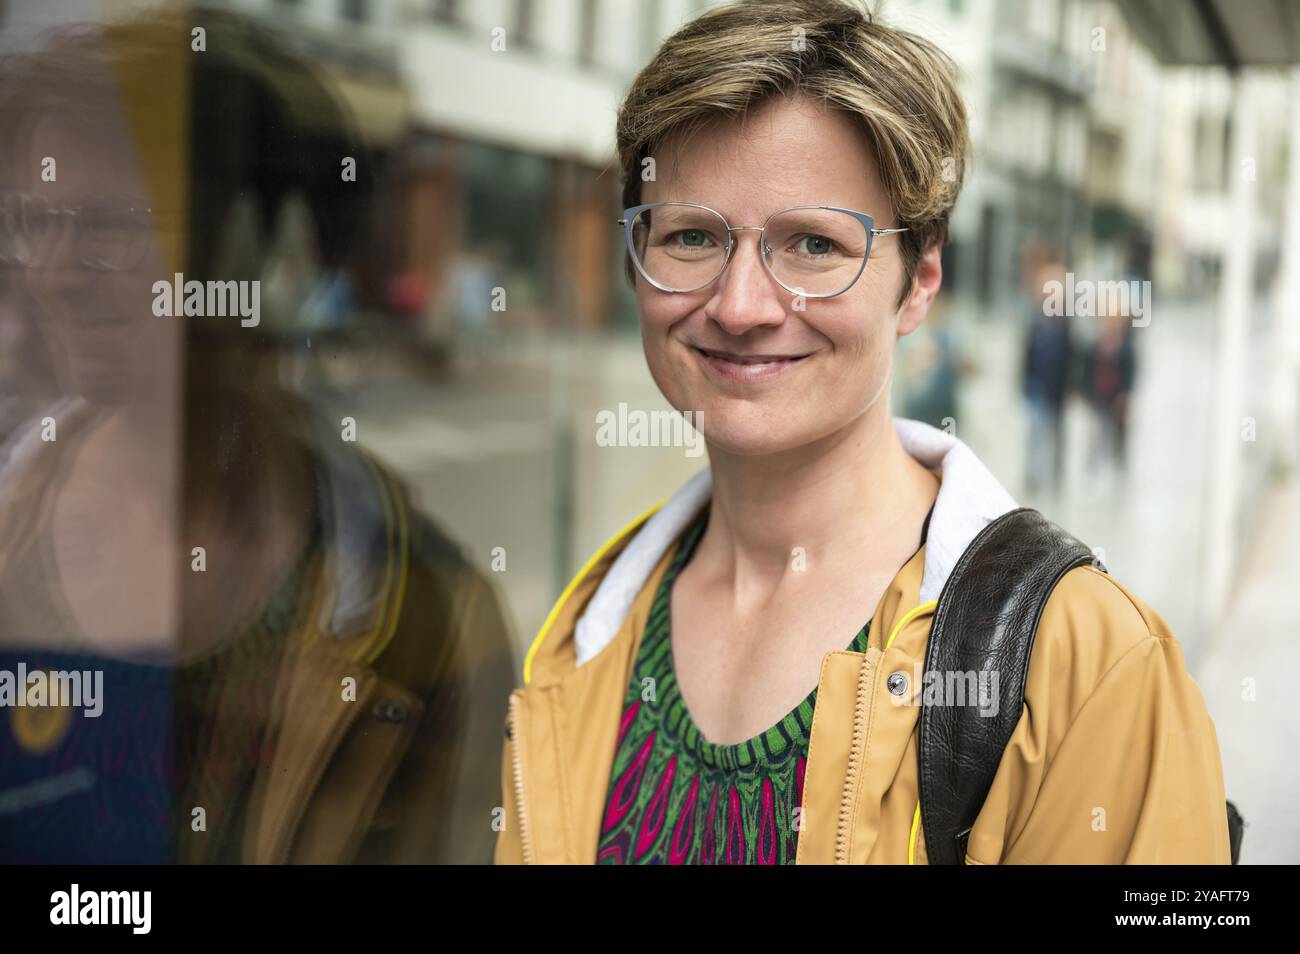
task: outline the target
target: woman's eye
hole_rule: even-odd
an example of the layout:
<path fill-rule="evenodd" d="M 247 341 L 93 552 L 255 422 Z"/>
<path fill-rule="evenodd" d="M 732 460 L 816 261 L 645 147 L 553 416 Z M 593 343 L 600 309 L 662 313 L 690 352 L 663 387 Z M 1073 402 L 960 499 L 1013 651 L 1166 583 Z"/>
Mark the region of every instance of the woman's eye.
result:
<path fill-rule="evenodd" d="M 809 235 L 802 238 L 799 243 L 800 251 L 816 256 L 826 255 L 834 250 L 834 243 L 829 239 L 822 236 Z"/>
<path fill-rule="evenodd" d="M 677 232 L 673 237 L 682 245 L 686 247 L 693 247 L 697 248 L 704 247 L 708 240 L 708 234 L 701 230 L 690 229 Z"/>

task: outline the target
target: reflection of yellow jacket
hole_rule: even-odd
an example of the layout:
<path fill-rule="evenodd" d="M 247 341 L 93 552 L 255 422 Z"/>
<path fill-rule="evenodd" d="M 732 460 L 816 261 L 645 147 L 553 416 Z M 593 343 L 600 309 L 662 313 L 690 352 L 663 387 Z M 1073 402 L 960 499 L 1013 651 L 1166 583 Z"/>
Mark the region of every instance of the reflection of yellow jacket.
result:
<path fill-rule="evenodd" d="M 493 586 L 436 524 L 412 508 L 403 488 L 381 465 L 362 454 L 336 455 L 329 472 L 326 546 L 313 571 L 276 680 L 261 761 L 251 785 L 238 860 L 247 863 L 487 863 L 491 854 L 491 811 L 496 802 L 493 771 L 473 754 L 493 745 L 504 708 L 500 700 L 515 677 L 505 617 Z M 204 839 L 184 832 L 178 852 L 182 861 L 203 861 Z M 240 717 L 238 697 L 231 710 L 211 713 L 219 728 L 225 716 Z M 208 761 L 203 770 L 221 773 L 221 762 Z"/>
<path fill-rule="evenodd" d="M 0 792 L 15 791 L 46 770 L 89 781 L 75 792 L 82 805 L 59 814 L 72 799 L 25 798 L 21 812 L 0 817 L 0 835 L 20 827 L 33 832 L 66 817 L 99 820 L 83 856 L 74 838 L 20 842 L 42 862 L 135 861 L 170 843 L 177 863 L 488 863 L 493 852 L 492 810 L 499 805 L 497 767 L 478 754 L 495 751 L 508 692 L 517 680 L 507 617 L 495 585 L 433 518 L 419 512 L 394 474 L 313 415 L 307 433 L 283 394 L 246 414 L 252 451 L 230 470 L 261 464 L 269 474 L 292 452 L 312 461 L 315 534 L 290 567 L 280 568 L 272 600 L 213 651 L 152 677 L 132 669 L 124 688 L 164 679 L 169 689 L 155 706 L 142 694 L 108 696 L 111 729 L 84 736 L 61 708 L 0 710 L 0 761 Z M 41 643 L 63 632 L 81 660 L 97 659 L 67 606 L 48 527 L 60 486 L 57 480 L 95 422 L 93 409 L 67 398 L 52 408 L 0 421 L 0 479 L 0 534 L 6 555 L 0 576 L 0 651 L 20 657 L 65 652 L 63 644 Z M 59 412 L 60 441 L 41 442 L 35 420 Z M 204 483 L 186 484 L 187 505 L 193 506 Z M 182 614 L 174 637 L 180 646 L 191 618 Z M 114 673 L 128 667 L 122 659 L 104 659 Z M 123 834 L 139 831 L 144 848 Z M 119 515 L 98 513 L 107 524 Z"/>
<path fill-rule="evenodd" d="M 204 705 L 196 732 L 203 745 L 178 809 L 176 857 L 180 863 L 486 863 L 492 855 L 491 812 L 496 803 L 495 772 L 473 756 L 497 740 L 504 696 L 515 679 L 507 621 L 493 584 L 433 519 L 413 507 L 405 487 L 378 460 L 335 439 L 329 425 L 314 417 L 304 450 L 313 459 L 321 540 L 312 548 L 292 618 L 269 657 L 251 656 L 246 668 L 226 670 L 215 685 L 198 685 Z M 228 756 L 251 735 L 259 739 L 255 761 L 246 782 Z M 190 805 L 206 807 L 208 830 L 194 833 L 188 823 Z M 273 435 L 281 447 L 300 438 L 283 428 Z M 264 665 L 274 670 L 268 682 L 247 675 Z"/>
<path fill-rule="evenodd" d="M 1222 771 L 1215 729 L 1177 641 L 1162 618 L 1116 580 L 1090 565 L 1069 571 L 1055 587 L 1041 617 L 1024 694 L 1024 709 L 968 841 L 967 863 L 1228 863 L 1230 859 Z M 628 682 L 651 602 L 687 524 L 709 497 L 708 471 L 703 471 L 673 496 L 614 537 L 583 569 L 557 603 L 525 660 L 524 687 L 511 693 L 501 762 L 506 823 L 496 843 L 496 862 L 593 863 Z M 981 527 L 1015 505 L 965 444 L 926 425 L 900 419 L 895 422 L 907 451 L 943 478 L 926 543 L 893 578 L 872 617 L 867 652 L 833 651 L 823 658 L 805 775 L 797 863 L 927 863 L 920 818 L 917 761 L 918 705 L 895 705 L 885 683 L 891 672 L 922 672 L 937 595 L 958 557 Z"/>

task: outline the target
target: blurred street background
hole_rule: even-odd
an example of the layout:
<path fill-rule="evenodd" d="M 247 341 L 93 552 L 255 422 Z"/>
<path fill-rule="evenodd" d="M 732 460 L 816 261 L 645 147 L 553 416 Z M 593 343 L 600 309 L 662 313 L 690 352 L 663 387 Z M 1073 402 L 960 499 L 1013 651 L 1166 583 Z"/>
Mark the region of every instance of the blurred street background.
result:
<path fill-rule="evenodd" d="M 1300 5 L 1281 0 L 1178 2 L 1106 0 L 884 0 L 871 5 L 881 19 L 931 37 L 960 63 L 976 149 L 944 257 L 944 290 L 930 322 L 899 344 L 893 409 L 953 431 L 976 451 L 1020 503 L 1037 507 L 1095 549 L 1111 573 L 1160 612 L 1179 638 L 1220 732 L 1228 793 L 1247 819 L 1243 862 L 1300 862 L 1296 747 L 1300 709 L 1288 678 L 1300 665 L 1300 612 L 1292 595 L 1300 570 L 1300 57 Z M 613 118 L 621 95 L 667 34 L 714 3 L 683 0 L 225 0 L 196 8 L 244 16 L 300 54 L 337 97 L 368 150 L 378 185 L 350 260 L 327 271 L 312 260 L 312 217 L 273 209 L 270 233 L 284 304 L 268 320 L 279 339 L 283 379 L 332 419 L 355 418 L 359 442 L 382 458 L 415 490 L 423 510 L 487 572 L 505 603 L 519 659 L 570 576 L 612 534 L 707 463 L 676 448 L 598 446 L 596 413 L 617 408 L 667 409 L 644 365 L 632 293 L 624 279 Z M 1044 276 L 1071 274 L 1074 281 L 1147 283 L 1142 318 L 1049 315 L 1044 305 Z M 103 16 L 101 3 L 0 5 L 7 43 L 27 44 L 40 29 Z M 268 76 L 292 106 L 295 78 Z"/>

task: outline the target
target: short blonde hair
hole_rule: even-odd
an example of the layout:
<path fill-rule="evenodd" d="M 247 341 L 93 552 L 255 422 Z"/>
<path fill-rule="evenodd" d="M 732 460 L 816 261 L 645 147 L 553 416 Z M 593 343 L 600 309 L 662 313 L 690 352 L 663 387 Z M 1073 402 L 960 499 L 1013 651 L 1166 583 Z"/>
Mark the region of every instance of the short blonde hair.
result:
<path fill-rule="evenodd" d="M 715 120 L 739 116 L 769 97 L 802 93 L 842 112 L 862 125 L 873 147 L 881 178 L 900 225 L 910 229 L 899 236 L 905 274 L 899 305 L 909 294 L 919 259 L 926 249 L 946 241 L 950 216 L 964 177 L 969 145 L 967 118 L 953 60 L 927 39 L 875 22 L 870 12 L 851 0 L 750 0 L 713 8 L 672 34 L 636 78 L 618 111 L 616 134 L 624 208 L 641 203 L 643 161 L 672 134 L 686 138 Z M 624 263 L 629 281 L 636 282 L 630 258 Z"/>

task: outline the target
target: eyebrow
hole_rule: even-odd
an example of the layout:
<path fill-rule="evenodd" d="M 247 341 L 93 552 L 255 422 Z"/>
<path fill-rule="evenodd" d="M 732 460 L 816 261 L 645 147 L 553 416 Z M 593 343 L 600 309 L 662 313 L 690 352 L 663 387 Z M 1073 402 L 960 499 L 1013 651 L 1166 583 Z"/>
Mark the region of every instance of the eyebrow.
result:
<path fill-rule="evenodd" d="M 825 201 L 794 201 L 789 204 L 781 204 L 773 206 L 769 211 L 760 214 L 759 222 L 778 212 L 799 208 L 821 208 L 825 207 L 857 210 L 856 205 L 824 200 Z M 731 224 L 733 216 L 719 206 L 708 202 L 690 198 L 678 198 L 674 197 L 654 200 L 658 202 L 677 202 L 703 206 L 723 216 Z"/>

